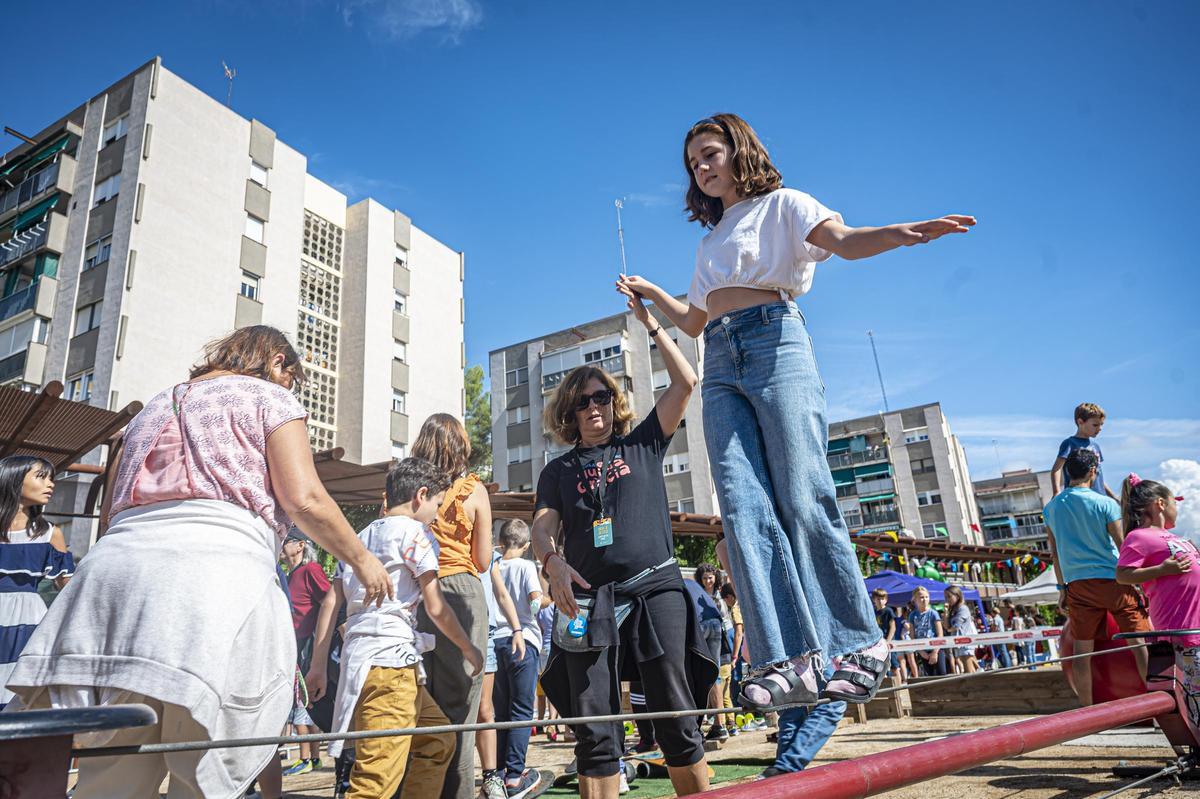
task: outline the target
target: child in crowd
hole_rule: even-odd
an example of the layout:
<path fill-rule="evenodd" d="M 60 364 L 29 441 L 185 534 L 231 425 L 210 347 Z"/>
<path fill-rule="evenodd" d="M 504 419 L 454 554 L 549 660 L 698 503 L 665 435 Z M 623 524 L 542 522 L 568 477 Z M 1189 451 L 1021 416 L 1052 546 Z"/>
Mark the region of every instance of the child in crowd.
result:
<path fill-rule="evenodd" d="M 1117 582 L 1127 585 L 1141 584 L 1147 600 L 1153 629 L 1200 629 L 1200 568 L 1195 568 L 1200 555 L 1192 542 L 1171 532 L 1177 520 L 1177 503 L 1183 500 L 1163 484 L 1132 474 L 1124 481 L 1122 495 L 1122 520 L 1127 532 L 1120 551 L 1116 574 Z M 1180 673 L 1184 683 L 1189 716 L 1194 724 L 1200 724 L 1200 634 L 1165 639 L 1175 645 Z"/>
<path fill-rule="evenodd" d="M 501 577 L 498 565 L 503 555 L 493 549 L 491 561 L 486 571 L 480 573 L 479 578 L 483 585 L 489 620 L 488 644 L 484 677 L 480 697 L 480 704 L 476 721 L 482 724 L 495 722 L 495 711 L 493 701 L 495 674 L 498 670 L 495 648 L 498 627 L 502 618 L 507 620 L 509 628 L 520 627 L 519 617 L 514 603 Z M 483 780 L 478 799 L 506 799 L 503 771 L 497 768 L 497 730 L 481 730 L 476 733 L 475 744 L 479 757 Z M 513 646 L 521 651 L 523 657 L 524 647 L 523 638 L 516 638 Z"/>
<path fill-rule="evenodd" d="M 497 666 L 493 691 L 493 701 L 497 721 L 532 720 L 535 707 L 535 693 L 539 670 L 542 633 L 536 619 L 542 591 L 537 566 L 524 556 L 530 545 L 530 529 L 524 521 L 510 518 L 501 526 L 498 538 L 504 553 L 498 565 L 501 578 L 516 607 L 519 626 L 514 627 L 506 619 L 498 624 L 495 643 Z M 541 777 L 537 769 L 526 769 L 526 757 L 531 731 L 529 727 L 497 731 L 497 748 L 503 760 L 505 790 L 510 799 L 518 799 L 541 787 Z"/>
<path fill-rule="evenodd" d="M 947 633 L 952 635 L 963 636 L 974 635 L 978 632 L 969 608 L 965 602 L 961 588 L 955 585 L 950 585 L 944 590 Z M 974 645 L 958 646 L 953 650 L 956 661 L 956 673 L 972 673 L 980 669 L 974 653 Z"/>
<path fill-rule="evenodd" d="M 720 595 L 729 611 L 729 616 L 732 627 L 732 664 L 729 678 L 724 689 L 724 703 L 727 708 L 736 705 L 736 698 L 740 696 L 740 684 L 743 678 L 743 666 L 746 662 L 745 651 L 744 621 L 741 609 L 738 604 L 733 582 L 725 582 L 720 589 Z M 735 718 L 729 734 L 734 735 L 740 733 Z"/>
<path fill-rule="evenodd" d="M 927 588 L 919 587 L 912 593 L 915 610 L 907 617 L 906 624 L 912 639 L 923 639 L 944 636 L 942 619 L 938 612 L 930 607 L 930 598 Z M 930 676 L 948 674 L 947 659 L 944 649 L 932 649 L 916 652 L 917 658 L 922 668 L 921 673 Z"/>
<path fill-rule="evenodd" d="M 993 668 L 1009 668 L 1012 664 L 1007 646 L 1002 644 L 991 645 L 992 662 Z M 1007 632 L 1007 626 L 997 605 L 991 605 L 986 620 L 990 632 Z"/>
<path fill-rule="evenodd" d="M 1095 479 L 1088 486 L 1098 493 L 1117 499 L 1115 495 L 1105 482 L 1102 467 L 1103 456 L 1100 447 L 1094 440 L 1099 434 L 1105 422 L 1105 413 L 1101 407 L 1093 403 L 1082 403 L 1075 409 L 1074 416 L 1077 427 L 1076 434 L 1061 441 L 1057 457 L 1052 467 L 1051 474 L 1052 491 L 1055 496 L 1067 486 L 1067 481 L 1063 479 L 1063 471 L 1067 459 L 1075 450 L 1086 449 L 1095 452 L 1101 465 L 1097 467 Z"/>
<path fill-rule="evenodd" d="M 880 587 L 871 591 L 871 598 L 876 611 L 876 619 L 885 641 L 890 643 L 897 640 L 898 626 L 896 614 L 888 605 L 888 592 Z M 900 660 L 896 652 L 891 652 L 889 658 L 890 673 L 897 684 L 904 682 L 903 671 Z"/>
<path fill-rule="evenodd" d="M 61 530 L 50 523 L 42 512 L 54 493 L 54 467 L 47 461 L 32 456 L 14 455 L 0 460 L 0 711 L 14 696 L 5 686 L 18 658 L 36 627 L 46 613 L 46 604 L 38 593 L 38 586 L 43 579 L 53 580 L 57 589 L 63 589 L 74 571 L 74 563 Z"/>
<path fill-rule="evenodd" d="M 373 604 L 367 601 L 366 590 L 353 568 L 344 565 L 341 579 L 334 582 L 338 602 L 348 601 L 341 667 L 333 721 L 334 731 L 382 729 L 445 725 L 449 722 L 424 687 L 420 654 L 431 642 L 416 632 L 416 608 L 423 601 L 429 617 L 459 648 L 476 675 L 484 668 L 483 658 L 445 602 L 437 580 L 438 548 L 427 528 L 434 519 L 450 480 L 430 462 L 408 457 L 389 469 L 386 482 L 387 513 L 357 534 L 367 550 L 379 558 L 393 583 L 394 598 Z M 428 799 L 439 794 L 455 746 L 453 734 L 441 734 L 358 740 L 347 799 L 391 797 L 404 780 L 402 796 Z M 330 743 L 329 754 L 335 758 L 342 748 L 340 740 Z M 327 656 L 327 652 L 314 652 L 314 658 Z"/>

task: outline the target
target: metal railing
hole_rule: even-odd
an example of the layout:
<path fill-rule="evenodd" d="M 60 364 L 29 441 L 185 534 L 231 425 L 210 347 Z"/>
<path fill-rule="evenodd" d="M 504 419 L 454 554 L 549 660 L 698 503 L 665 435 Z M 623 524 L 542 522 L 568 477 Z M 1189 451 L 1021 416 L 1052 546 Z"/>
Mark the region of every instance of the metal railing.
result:
<path fill-rule="evenodd" d="M 38 283 L 34 282 L 28 287 L 0 300 L 0 322 L 33 307 L 35 303 Z"/>
<path fill-rule="evenodd" d="M 623 351 L 615 355 L 598 361 L 589 362 L 583 365 L 596 366 L 611 375 L 625 374 L 626 369 L 626 353 Z M 542 394 L 551 393 L 575 367 L 542 376 Z"/>
<path fill-rule="evenodd" d="M 27 178 L 11 190 L 7 191 L 0 195 L 0 214 L 4 213 L 30 201 L 48 189 L 54 186 L 59 173 L 60 165 L 58 160 L 48 168 Z"/>
<path fill-rule="evenodd" d="M 21 234 L 0 245 L 0 267 L 3 267 L 22 258 L 38 249 L 46 244 L 49 234 L 49 225 L 44 222 Z"/>
<path fill-rule="evenodd" d="M 827 460 L 830 468 L 844 468 L 852 465 L 869 463 L 888 459 L 888 447 L 884 445 L 877 445 L 860 452 L 852 452 L 829 454 Z"/>
<path fill-rule="evenodd" d="M 22 351 L 0 360 L 0 383 L 6 383 L 23 375 L 27 356 L 27 350 Z"/>
<path fill-rule="evenodd" d="M 894 510 L 890 511 L 862 512 L 862 523 L 865 525 L 875 525 L 899 522 L 900 519 L 898 511 Z"/>

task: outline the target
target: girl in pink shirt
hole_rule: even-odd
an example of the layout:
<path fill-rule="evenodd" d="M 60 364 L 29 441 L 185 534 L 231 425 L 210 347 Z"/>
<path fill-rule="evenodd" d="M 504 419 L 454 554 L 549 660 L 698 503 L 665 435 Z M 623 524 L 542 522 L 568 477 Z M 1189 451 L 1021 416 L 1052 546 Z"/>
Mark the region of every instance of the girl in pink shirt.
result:
<path fill-rule="evenodd" d="M 1122 494 L 1122 520 L 1126 535 L 1119 555 L 1116 578 L 1122 584 L 1141 584 L 1148 602 L 1152 626 L 1159 630 L 1200 629 L 1200 553 L 1192 542 L 1171 533 L 1177 518 L 1177 502 L 1183 500 L 1163 484 L 1131 474 L 1124 482 Z M 1178 665 L 1188 699 L 1188 707 L 1193 723 L 1200 724 L 1200 634 L 1169 638 L 1176 647 Z"/>

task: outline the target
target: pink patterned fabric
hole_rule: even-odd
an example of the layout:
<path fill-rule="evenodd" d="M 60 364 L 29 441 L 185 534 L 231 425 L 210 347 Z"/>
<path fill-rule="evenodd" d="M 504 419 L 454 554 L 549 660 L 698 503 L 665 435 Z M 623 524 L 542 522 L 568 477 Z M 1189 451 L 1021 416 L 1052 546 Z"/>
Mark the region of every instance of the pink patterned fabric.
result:
<path fill-rule="evenodd" d="M 274 528 L 281 542 L 291 522 L 276 505 L 266 461 L 266 438 L 284 422 L 307 418 L 307 412 L 293 394 L 276 384 L 255 377 L 230 375 L 178 385 L 155 396 L 128 426 L 123 454 L 115 481 L 113 515 L 129 508 L 171 500 L 208 499 L 225 501 L 256 513 Z"/>

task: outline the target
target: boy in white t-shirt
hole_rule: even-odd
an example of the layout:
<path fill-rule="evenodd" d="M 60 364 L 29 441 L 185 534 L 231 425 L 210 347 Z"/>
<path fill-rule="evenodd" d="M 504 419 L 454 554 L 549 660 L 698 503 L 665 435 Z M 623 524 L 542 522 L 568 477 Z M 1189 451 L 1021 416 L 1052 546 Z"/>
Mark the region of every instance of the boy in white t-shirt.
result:
<path fill-rule="evenodd" d="M 536 687 L 540 660 L 538 652 L 543 637 L 536 616 L 542 591 L 537 566 L 524 556 L 530 545 L 530 529 L 523 520 L 507 520 L 500 529 L 498 537 L 504 554 L 498 565 L 501 578 L 515 605 L 521 630 L 514 630 L 505 619 L 497 625 L 495 647 L 498 668 L 493 689 L 493 702 L 497 721 L 530 720 L 534 717 Z M 524 767 L 531 728 L 526 728 L 498 731 L 498 753 L 503 762 L 497 764 L 505 770 L 505 787 L 510 799 L 514 799 L 538 791 L 542 778 L 537 770 Z M 521 653 L 513 644 L 515 636 L 522 636 L 525 645 Z"/>
<path fill-rule="evenodd" d="M 349 565 L 334 586 L 338 602 L 348 601 L 341 660 L 342 668 L 334 710 L 334 731 L 404 728 L 444 725 L 449 721 L 424 687 L 420 655 L 433 640 L 416 630 L 416 609 L 421 600 L 438 628 L 459 647 L 477 675 L 483 668 L 482 656 L 445 602 L 437 580 L 438 547 L 426 526 L 435 518 L 449 481 L 431 462 L 409 457 L 392 467 L 387 476 L 387 514 L 358 533 L 365 546 L 386 568 L 395 588 L 394 598 L 374 604 L 367 602 L 365 588 Z M 403 779 L 403 797 L 433 797 L 439 793 L 455 746 L 453 734 L 359 739 L 347 799 L 392 797 Z M 336 758 L 343 745 L 339 740 L 330 744 L 329 753 Z M 318 640 L 327 647 L 325 630 L 318 629 Z M 404 780 L 410 750 L 413 757 L 408 779 Z"/>

